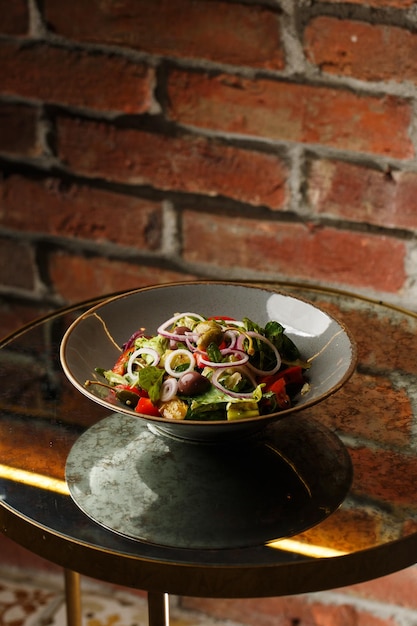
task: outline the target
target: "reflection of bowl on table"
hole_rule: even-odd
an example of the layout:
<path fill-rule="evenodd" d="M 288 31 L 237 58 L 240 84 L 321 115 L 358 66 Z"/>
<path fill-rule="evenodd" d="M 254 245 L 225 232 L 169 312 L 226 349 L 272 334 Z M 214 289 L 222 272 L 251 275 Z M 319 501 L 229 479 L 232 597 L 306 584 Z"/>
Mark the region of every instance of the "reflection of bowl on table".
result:
<path fill-rule="evenodd" d="M 215 439 L 220 436 L 255 431 L 267 424 L 292 414 L 319 402 L 337 391 L 353 373 L 356 361 L 356 348 L 348 331 L 341 323 L 312 303 L 272 289 L 234 283 L 203 281 L 199 282 L 177 283 L 140 289 L 109 298 L 85 313 L 73 323 L 64 336 L 61 347 L 61 361 L 66 375 L 76 388 L 92 400 L 111 410 L 142 418 L 161 430 L 181 438 L 198 439 Z M 87 380 L 97 379 L 96 367 L 111 369 L 120 354 L 117 345 L 122 346 L 129 336 L 140 327 L 144 327 L 147 334 L 154 335 L 159 325 L 178 311 L 193 311 L 206 316 L 225 315 L 238 319 L 247 317 L 261 326 L 272 320 L 278 321 L 286 329 L 286 333 L 295 343 L 304 359 L 312 363 L 308 372 L 309 392 L 299 396 L 290 408 L 266 415 L 230 421 L 213 421 L 169 420 L 164 418 L 141 415 L 107 395 L 101 396 L 95 385 L 85 386 Z"/>

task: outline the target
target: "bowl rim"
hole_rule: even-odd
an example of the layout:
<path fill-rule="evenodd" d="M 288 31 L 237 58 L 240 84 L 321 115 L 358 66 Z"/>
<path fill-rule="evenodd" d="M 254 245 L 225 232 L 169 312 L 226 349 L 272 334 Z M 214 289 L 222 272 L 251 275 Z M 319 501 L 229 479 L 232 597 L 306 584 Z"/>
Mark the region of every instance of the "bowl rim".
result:
<path fill-rule="evenodd" d="M 284 289 L 274 287 L 271 285 L 254 282 L 201 279 L 202 280 L 177 281 L 145 286 L 112 294 L 89 308 L 75 319 L 66 330 L 62 338 L 60 346 L 60 362 L 65 374 L 74 387 L 90 400 L 114 412 L 118 412 L 144 420 L 150 423 L 182 427 L 201 427 L 220 426 L 225 428 L 240 425 L 265 425 L 314 406 L 333 395 L 350 379 L 356 369 L 358 358 L 357 345 L 352 333 L 345 323 L 307 298 L 292 294 Z M 342 377 L 330 389 L 300 405 L 295 405 L 281 411 L 264 415 L 236 420 L 215 420 L 211 421 L 203 420 L 170 420 L 161 416 L 149 416 L 135 411 L 121 404 L 113 404 L 90 392 L 84 385 L 80 384 L 71 371 L 65 356 L 67 346 L 74 329 L 88 317 L 110 303 L 121 300 L 140 293 L 175 287 L 185 287 L 187 286 L 217 286 L 240 287 L 280 294 L 298 301 L 306 303 L 338 324 L 348 338 L 351 350 L 351 357 L 349 365 Z"/>

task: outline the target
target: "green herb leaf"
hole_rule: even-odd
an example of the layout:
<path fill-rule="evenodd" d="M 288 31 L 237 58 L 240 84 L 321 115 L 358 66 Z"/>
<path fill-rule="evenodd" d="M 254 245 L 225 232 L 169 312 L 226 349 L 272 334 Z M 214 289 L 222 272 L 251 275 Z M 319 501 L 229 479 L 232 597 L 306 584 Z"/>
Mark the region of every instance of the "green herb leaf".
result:
<path fill-rule="evenodd" d="M 115 386 L 119 384 L 126 384 L 127 382 L 124 376 L 120 375 L 116 373 L 111 370 L 103 370 L 102 368 L 98 369 L 97 367 L 96 372 L 105 378 L 110 385 Z"/>
<path fill-rule="evenodd" d="M 300 358 L 300 353 L 297 347 L 294 343 L 285 333 L 284 327 L 276 321 L 269 321 L 265 327 L 265 336 L 273 343 L 280 353 L 281 357 L 286 361 L 291 362 L 295 361 Z"/>
<path fill-rule="evenodd" d="M 223 356 L 217 344 L 213 342 L 211 342 L 207 347 L 206 351 L 210 361 L 214 363 L 221 363 L 223 360 Z"/>
<path fill-rule="evenodd" d="M 160 396 L 160 391 L 163 380 L 164 374 L 164 370 L 155 366 L 148 366 L 139 370 L 139 384 L 141 388 L 147 391 L 152 402 L 156 402 Z"/>
<path fill-rule="evenodd" d="M 252 331 L 257 332 L 261 334 L 264 334 L 263 328 L 245 316 L 242 320 L 244 324 L 245 329 L 248 331 Z"/>
<path fill-rule="evenodd" d="M 275 321 L 268 321 L 265 327 L 265 335 L 269 340 L 275 344 L 276 342 L 280 342 L 284 333 L 284 327 L 279 323 Z"/>

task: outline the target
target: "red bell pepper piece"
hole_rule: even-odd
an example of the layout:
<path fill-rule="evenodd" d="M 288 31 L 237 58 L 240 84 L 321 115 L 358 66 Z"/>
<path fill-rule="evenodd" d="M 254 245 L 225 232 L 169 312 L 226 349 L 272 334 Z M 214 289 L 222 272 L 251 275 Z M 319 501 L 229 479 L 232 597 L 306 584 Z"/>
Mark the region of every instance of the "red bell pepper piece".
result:
<path fill-rule="evenodd" d="M 126 350 L 119 356 L 112 369 L 113 372 L 123 376 L 126 372 L 126 368 L 129 358 L 133 352 L 135 348 L 131 347 Z"/>
<path fill-rule="evenodd" d="M 152 402 L 148 397 L 140 397 L 140 398 L 135 408 L 136 412 L 144 414 L 150 416 L 160 417 L 161 415 L 158 409 Z"/>
<path fill-rule="evenodd" d="M 291 403 L 288 395 L 286 389 L 286 383 L 284 378 L 280 378 L 273 383 L 270 387 L 269 390 L 275 394 L 276 400 L 279 407 L 284 409 L 289 407 Z"/>
<path fill-rule="evenodd" d="M 194 354 L 195 359 L 197 367 L 201 369 L 204 369 L 205 365 L 202 363 L 201 362 L 201 358 L 204 358 L 205 360 L 209 360 L 209 358 L 206 352 L 204 351 L 196 351 Z"/>
<path fill-rule="evenodd" d="M 274 393 L 278 406 L 282 409 L 288 408 L 292 404 L 289 395 L 287 394 L 286 387 L 287 382 L 284 376 L 282 374 L 285 372 L 281 372 L 277 374 L 265 377 L 260 381 L 265 384 L 264 391 L 270 392 Z"/>
<path fill-rule="evenodd" d="M 140 396 L 144 395 L 148 395 L 147 392 L 136 386 L 127 385 L 121 384 L 117 384 L 119 385 L 115 385 L 114 389 L 119 390 L 124 390 L 129 391 L 136 394 Z"/>
<path fill-rule="evenodd" d="M 234 318 L 227 316 L 211 316 L 206 319 L 210 320 L 214 320 L 229 321 L 235 321 L 235 318 Z"/>
<path fill-rule="evenodd" d="M 285 391 L 286 386 L 286 382 L 284 378 L 280 377 L 270 381 L 266 383 L 264 390 L 272 392 L 276 394 L 279 394 Z"/>
<path fill-rule="evenodd" d="M 300 366 L 291 366 L 282 371 L 282 374 L 287 384 L 298 384 L 303 385 L 305 381 L 303 373 L 303 368 Z"/>
<path fill-rule="evenodd" d="M 270 386 L 277 380 L 284 379 L 286 384 L 298 384 L 302 385 L 304 383 L 303 370 L 301 366 L 291 366 L 272 375 L 266 376 L 259 381 L 266 384 L 265 390 L 270 390 Z"/>

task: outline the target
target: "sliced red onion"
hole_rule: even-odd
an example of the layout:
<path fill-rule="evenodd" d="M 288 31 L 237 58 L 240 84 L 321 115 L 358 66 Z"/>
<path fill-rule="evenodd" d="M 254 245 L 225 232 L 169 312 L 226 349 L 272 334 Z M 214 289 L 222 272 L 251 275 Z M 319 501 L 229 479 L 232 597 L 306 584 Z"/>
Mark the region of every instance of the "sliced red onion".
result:
<path fill-rule="evenodd" d="M 254 388 L 256 388 L 258 383 L 257 382 L 253 374 L 247 365 L 246 365 L 239 367 L 239 371 L 241 371 L 245 376 L 250 381 Z"/>
<path fill-rule="evenodd" d="M 178 346 L 179 343 L 185 344 L 190 351 L 193 352 L 196 350 L 196 344 L 198 337 L 198 335 L 189 331 L 181 333 L 173 333 L 170 339 L 170 349 L 175 350 Z"/>
<path fill-rule="evenodd" d="M 154 349 L 150 347 L 143 347 L 134 351 L 130 357 L 127 366 L 127 372 L 131 379 L 137 378 L 137 376 L 133 370 L 133 366 L 136 359 L 142 355 L 148 355 L 152 357 L 153 361 L 148 365 L 152 365 L 156 366 L 159 363 L 160 357 L 159 353 Z"/>
<path fill-rule="evenodd" d="M 253 398 L 253 394 L 255 389 L 250 392 L 235 392 L 230 390 L 223 385 L 219 380 L 219 379 L 222 374 L 224 370 L 217 368 L 213 373 L 211 380 L 212 384 L 220 390 L 232 397 L 237 398 L 245 399 L 249 399 Z"/>
<path fill-rule="evenodd" d="M 165 379 L 161 386 L 160 393 L 160 401 L 166 402 L 170 400 L 177 394 L 178 386 L 178 382 L 176 378 L 170 377 Z"/>
<path fill-rule="evenodd" d="M 269 348 L 273 351 L 276 359 L 276 365 L 272 369 L 268 370 L 263 370 L 259 369 L 254 366 L 248 361 L 248 366 L 257 374 L 263 376 L 267 375 L 271 375 L 279 371 L 281 364 L 281 358 L 279 353 L 277 349 L 273 343 L 268 339 L 264 336 L 254 331 L 248 331 L 243 335 L 238 338 L 237 345 L 239 349 L 243 349 L 243 344 L 246 337 L 247 336 L 260 340 L 267 344 Z"/>
<path fill-rule="evenodd" d="M 121 346 L 124 351 L 133 346 L 136 339 L 144 336 L 144 332 L 145 330 L 146 329 L 142 328 L 133 333 L 126 343 L 125 341 L 125 343 Z"/>
<path fill-rule="evenodd" d="M 198 335 L 195 333 L 189 332 L 191 333 L 185 333 L 184 337 L 187 347 L 191 352 L 195 352 L 197 349 L 197 345 Z"/>
<path fill-rule="evenodd" d="M 199 351 L 200 356 L 199 363 L 205 366 L 211 367 L 214 369 L 230 368 L 231 366 L 236 367 L 243 365 L 247 363 L 249 359 L 248 355 L 243 351 L 229 348 L 225 348 L 220 351 L 222 355 L 229 355 L 227 354 L 235 355 L 239 357 L 236 361 L 216 362 L 211 361 L 205 358 L 204 356 L 206 353 Z"/>
<path fill-rule="evenodd" d="M 243 333 L 239 334 L 238 338 L 237 339 L 236 347 L 241 350 L 244 350 L 244 344 L 245 338 L 247 341 L 249 333 L 246 331 Z"/>
<path fill-rule="evenodd" d="M 165 369 L 167 373 L 176 378 L 180 377 L 185 373 L 189 371 L 193 370 L 196 364 L 195 359 L 193 355 L 190 351 L 183 349 L 177 349 L 172 352 L 165 358 L 164 365 Z M 178 372 L 172 367 L 172 362 L 180 355 L 184 356 L 189 360 L 188 368 Z"/>
<path fill-rule="evenodd" d="M 239 328 L 245 328 L 245 324 L 243 321 L 237 320 L 224 320 L 224 324 L 226 324 L 229 329 L 231 329 L 235 326 Z"/>
<path fill-rule="evenodd" d="M 172 326 L 175 322 L 184 317 L 191 317 L 197 319 L 195 320 L 204 321 L 204 318 L 200 315 L 195 313 L 189 312 L 177 314 L 172 317 L 159 326 L 157 330 L 157 333 L 168 338 L 178 340 L 178 341 L 183 340 L 184 336 L 167 330 L 168 327 Z"/>
<path fill-rule="evenodd" d="M 228 348 L 233 348 L 236 344 L 239 332 L 229 329 L 227 329 L 224 333 L 224 338 L 225 340 L 229 340 Z"/>

